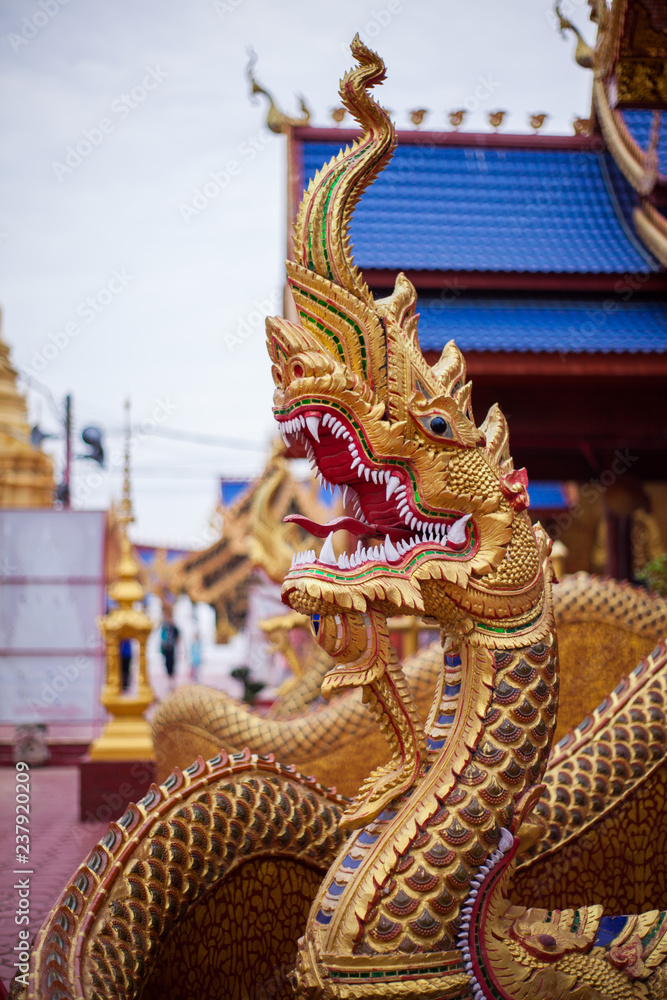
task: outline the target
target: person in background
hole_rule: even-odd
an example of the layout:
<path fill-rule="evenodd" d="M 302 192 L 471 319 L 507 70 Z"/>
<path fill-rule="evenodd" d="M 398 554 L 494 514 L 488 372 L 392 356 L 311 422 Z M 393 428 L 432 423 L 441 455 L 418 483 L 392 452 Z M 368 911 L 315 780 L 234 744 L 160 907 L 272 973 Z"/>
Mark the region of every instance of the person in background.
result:
<path fill-rule="evenodd" d="M 126 638 L 120 641 L 119 647 L 119 651 L 121 666 L 121 689 L 123 693 L 129 689 L 132 657 L 132 644 L 130 639 Z"/>
<path fill-rule="evenodd" d="M 179 631 L 170 616 L 164 618 L 161 631 L 161 652 L 164 658 L 166 672 L 169 679 L 173 679 L 174 673 L 174 668 L 177 644 L 179 636 Z"/>
<path fill-rule="evenodd" d="M 202 656 L 201 653 L 201 639 L 198 631 L 195 631 L 190 644 L 190 659 L 191 677 L 194 682 L 198 682 L 199 678 L 199 669 L 201 665 Z"/>

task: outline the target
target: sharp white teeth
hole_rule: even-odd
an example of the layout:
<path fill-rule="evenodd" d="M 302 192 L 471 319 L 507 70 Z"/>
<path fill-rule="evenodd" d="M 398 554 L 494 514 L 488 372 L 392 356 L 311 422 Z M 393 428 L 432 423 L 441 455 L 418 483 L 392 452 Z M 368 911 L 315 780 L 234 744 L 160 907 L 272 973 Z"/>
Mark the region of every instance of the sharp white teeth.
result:
<path fill-rule="evenodd" d="M 300 414 L 297 418 L 297 420 L 301 428 L 301 429 L 305 429 L 306 422 L 304 416 Z"/>
<path fill-rule="evenodd" d="M 353 442 L 348 445 L 348 449 L 353 456 L 357 455 L 358 453 L 356 447 L 356 446 Z"/>
<path fill-rule="evenodd" d="M 291 564 L 291 568 L 293 568 L 295 566 L 296 562 L 296 553 L 294 553 L 292 557 Z"/>
<path fill-rule="evenodd" d="M 429 540 L 434 541 L 435 539 L 434 532 L 434 528 L 433 524 L 429 524 Z"/>
<path fill-rule="evenodd" d="M 469 519 L 469 515 L 464 515 L 451 525 L 447 532 L 447 541 L 454 545 L 463 545 L 466 540 L 466 526 Z"/>
<path fill-rule="evenodd" d="M 290 447 L 291 443 L 287 431 L 281 426 L 279 430 L 281 436 L 284 443 L 286 447 Z"/>
<path fill-rule="evenodd" d="M 407 501 L 404 502 L 398 506 L 398 510 L 402 517 L 405 517 L 408 512 L 409 514 L 409 507 Z"/>
<path fill-rule="evenodd" d="M 350 567 L 350 560 L 347 553 L 345 551 L 343 554 L 344 564 L 344 568 L 349 569 Z"/>
<path fill-rule="evenodd" d="M 305 418 L 306 425 L 312 437 L 319 443 L 319 434 L 320 418 L 314 415 L 310 415 Z"/>
<path fill-rule="evenodd" d="M 351 464 L 351 469 L 354 469 L 360 462 L 361 461 L 358 455 L 353 459 L 353 460 Z"/>
<path fill-rule="evenodd" d="M 379 470 L 378 473 L 378 478 L 381 483 L 385 481 L 385 477 L 386 475 L 384 470 Z"/>
<path fill-rule="evenodd" d="M 345 569 L 345 565 L 344 554 L 343 552 L 338 558 L 337 562 L 338 568 L 343 569 Z"/>
<path fill-rule="evenodd" d="M 360 557 L 360 562 L 365 562 L 369 560 L 369 555 L 366 550 L 366 549 L 362 547 L 359 559 Z"/>
<path fill-rule="evenodd" d="M 357 468 L 357 475 L 361 478 L 363 477 L 364 473 L 364 467 L 361 463 Z"/>
<path fill-rule="evenodd" d="M 343 427 L 343 435 L 344 440 L 351 439 L 351 434 Z"/>
<path fill-rule="evenodd" d="M 400 485 L 400 480 L 396 477 L 390 474 L 389 473 L 386 483 L 386 500 L 388 501 L 396 490 Z"/>
<path fill-rule="evenodd" d="M 397 561 L 400 557 L 399 553 L 391 541 L 387 534 L 384 541 L 384 550 L 386 557 L 388 561 Z"/>
<path fill-rule="evenodd" d="M 413 516 L 410 522 L 410 527 L 414 530 L 417 526 L 419 523 L 417 518 Z"/>
<path fill-rule="evenodd" d="M 370 468 L 366 466 L 363 471 L 367 482 L 370 478 L 370 472 L 371 472 Z"/>
<path fill-rule="evenodd" d="M 372 470 L 371 474 L 373 482 L 376 483 L 378 482 L 378 474 L 377 470 Z"/>
<path fill-rule="evenodd" d="M 339 423 L 335 430 L 335 434 L 336 438 L 340 438 L 342 436 L 341 435 L 345 434 L 345 430 L 342 424 Z"/>
<path fill-rule="evenodd" d="M 411 539 L 411 544 L 413 547 L 418 545 L 420 543 L 421 539 L 416 535 Z"/>
<path fill-rule="evenodd" d="M 401 499 L 405 497 L 407 492 L 405 486 L 401 486 L 395 493 L 396 500 L 397 504 Z"/>
<path fill-rule="evenodd" d="M 335 566 L 337 563 L 333 547 L 333 531 L 327 537 L 323 545 L 318 558 L 321 563 Z"/>
<path fill-rule="evenodd" d="M 348 499 L 352 499 L 350 497 L 351 489 L 347 484 L 342 487 L 342 495 L 343 505 L 347 507 Z"/>

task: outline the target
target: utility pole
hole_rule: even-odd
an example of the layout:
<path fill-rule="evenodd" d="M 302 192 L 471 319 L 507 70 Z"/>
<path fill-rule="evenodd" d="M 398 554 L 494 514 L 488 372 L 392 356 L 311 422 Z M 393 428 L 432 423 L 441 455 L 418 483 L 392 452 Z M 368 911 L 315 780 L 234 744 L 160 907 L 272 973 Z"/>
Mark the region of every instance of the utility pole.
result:
<path fill-rule="evenodd" d="M 65 440 L 66 444 L 65 461 L 64 479 L 63 483 L 64 487 L 62 500 L 64 509 L 70 509 L 71 505 L 71 483 L 72 461 L 72 444 L 71 440 L 72 430 L 72 397 L 68 393 L 65 398 Z"/>

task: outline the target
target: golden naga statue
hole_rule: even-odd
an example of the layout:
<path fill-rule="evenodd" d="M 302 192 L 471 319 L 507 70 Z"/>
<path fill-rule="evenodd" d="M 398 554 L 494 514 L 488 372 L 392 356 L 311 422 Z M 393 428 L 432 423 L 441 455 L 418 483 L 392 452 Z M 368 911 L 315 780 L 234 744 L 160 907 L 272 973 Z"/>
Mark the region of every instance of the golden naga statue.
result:
<path fill-rule="evenodd" d="M 527 474 L 513 468 L 505 420 L 497 407 L 477 426 L 462 356 L 452 342 L 432 369 L 425 362 L 417 344 L 416 291 L 402 274 L 390 299 L 375 301 L 353 262 L 346 232 L 355 203 L 392 155 L 395 133 L 386 113 L 367 93 L 384 78 L 384 63 L 356 38 L 351 48 L 359 66 L 343 78 L 340 96 L 365 133 L 314 177 L 301 205 L 288 275 L 301 323 L 267 320 L 277 420 L 288 439 L 302 438 L 326 481 L 347 489 L 357 514 L 305 527 L 326 540 L 317 558 L 309 550 L 296 557 L 282 589 L 290 607 L 309 616 L 314 637 L 335 664 L 323 678 L 324 695 L 359 687 L 391 749 L 390 761 L 370 772 L 353 801 L 347 801 L 267 756 L 223 754 L 175 772 L 113 825 L 62 893 L 36 939 L 27 970 L 15 985 L 15 996 L 30 998 L 287 997 L 353 1000 L 371 997 L 537 1000 L 667 998 L 667 912 L 646 909 L 651 880 L 642 859 L 615 855 L 613 837 L 602 841 L 622 882 L 632 861 L 641 879 L 642 914 L 607 913 L 593 898 L 536 907 L 563 873 L 557 867 L 577 823 L 590 825 L 597 812 L 633 804 L 626 821 L 642 844 L 666 814 L 664 795 L 620 802 L 619 796 L 644 774 L 655 790 L 664 753 L 666 651 L 662 645 L 592 718 L 556 748 L 560 771 L 544 780 L 556 722 L 559 681 L 547 537 L 527 516 Z M 433 618 L 443 631 L 443 661 L 425 722 L 390 641 L 387 618 L 400 613 Z M 518 852 L 546 870 L 529 885 L 529 906 L 512 899 L 512 883 Z M 355 552 L 335 554 L 333 536 L 338 528 L 361 538 Z M 562 788 L 569 794 L 561 821 Z"/>

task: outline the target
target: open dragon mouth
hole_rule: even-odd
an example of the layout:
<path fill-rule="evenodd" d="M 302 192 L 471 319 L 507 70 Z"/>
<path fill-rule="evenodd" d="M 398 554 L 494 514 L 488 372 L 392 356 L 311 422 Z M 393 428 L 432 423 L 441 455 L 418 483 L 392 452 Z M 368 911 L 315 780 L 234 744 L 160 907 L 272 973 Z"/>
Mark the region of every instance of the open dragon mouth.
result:
<path fill-rule="evenodd" d="M 398 567 L 406 565 L 416 554 L 428 552 L 433 556 L 451 559 L 469 558 L 478 547 L 474 525 L 469 514 L 455 510 L 426 514 L 415 497 L 416 489 L 405 466 L 398 457 L 381 464 L 371 451 L 358 424 L 343 412 L 329 406 L 315 407 L 298 405 L 288 412 L 276 414 L 281 435 L 289 448 L 299 441 L 304 447 L 314 471 L 323 485 L 333 490 L 339 486 L 347 514 L 321 525 L 302 515 L 290 515 L 284 520 L 295 522 L 315 536 L 327 538 L 318 557 L 312 549 L 294 554 L 291 570 L 302 570 L 307 566 L 335 567 L 340 571 L 354 571 L 367 564 L 389 564 Z M 360 540 L 353 552 L 342 552 L 336 557 L 333 545 L 333 534 L 340 529 L 356 536 L 380 538 L 380 545 L 365 545 Z"/>

